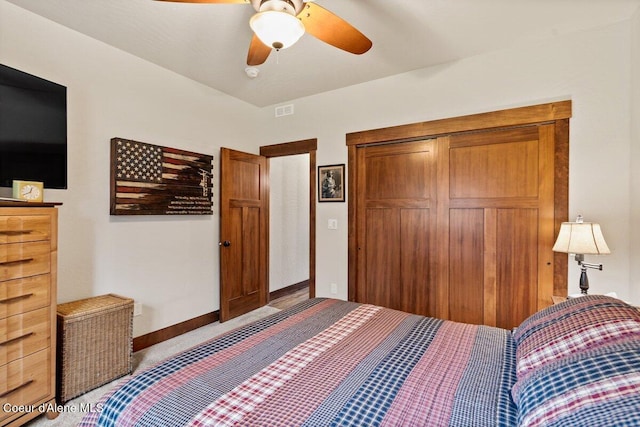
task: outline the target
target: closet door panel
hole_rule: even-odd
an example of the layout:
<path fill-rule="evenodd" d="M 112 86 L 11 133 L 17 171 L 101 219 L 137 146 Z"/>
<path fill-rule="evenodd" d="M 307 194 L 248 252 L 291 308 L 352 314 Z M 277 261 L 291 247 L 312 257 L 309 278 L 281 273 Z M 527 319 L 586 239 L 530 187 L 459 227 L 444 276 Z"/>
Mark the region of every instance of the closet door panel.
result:
<path fill-rule="evenodd" d="M 537 310 L 536 301 L 538 289 L 538 209 L 499 209 L 497 213 L 496 236 L 496 263 L 497 269 L 496 292 L 496 304 L 499 309 L 496 316 L 496 327 L 510 328 L 521 323 L 524 319 Z"/>
<path fill-rule="evenodd" d="M 480 324 L 484 323 L 484 213 L 482 209 L 451 209 L 449 216 L 449 311 L 451 320 L 468 323 Z"/>
<path fill-rule="evenodd" d="M 363 191 L 357 194 L 358 240 L 358 274 L 357 301 L 380 305 L 400 310 L 427 315 L 433 314 L 433 260 L 431 254 L 436 221 L 434 205 L 435 179 L 435 169 L 433 165 L 433 141 L 418 141 L 409 143 L 384 145 L 362 148 L 358 154 L 360 165 L 358 176 L 362 181 Z"/>
<path fill-rule="evenodd" d="M 479 198 L 492 198 L 537 197 L 539 180 L 538 131 L 536 127 L 521 129 L 452 136 L 450 142 L 450 199 Z"/>
<path fill-rule="evenodd" d="M 429 250 L 430 238 L 429 223 L 430 213 L 429 209 L 400 209 L 400 242 L 399 255 L 400 277 L 399 284 L 401 303 L 398 309 L 428 316 L 430 312 L 431 302 L 429 287 L 431 272 L 431 255 Z"/>
<path fill-rule="evenodd" d="M 425 146 L 425 142 L 411 143 L 406 147 L 400 147 L 395 143 L 392 148 L 388 146 L 371 147 L 367 149 L 366 168 L 366 198 L 371 201 L 400 201 L 405 200 L 412 201 L 419 200 L 424 201 L 429 199 L 431 195 L 431 176 L 429 172 L 429 164 L 431 153 Z"/>
<path fill-rule="evenodd" d="M 397 210 L 386 208 L 367 209 L 366 220 L 366 232 L 368 237 L 364 249 L 367 267 L 365 271 L 366 291 L 362 302 L 394 308 L 398 308 L 400 297 L 398 288 L 400 284 L 398 279 L 400 258 Z"/>
<path fill-rule="evenodd" d="M 450 136 L 448 149 L 448 226 L 450 250 L 448 262 L 449 318 L 470 323 L 479 323 L 506 328 L 514 327 L 531 314 L 545 306 L 552 280 L 545 277 L 547 271 L 552 272 L 549 256 L 553 242 L 553 149 L 552 124 L 522 128 Z M 473 209 L 477 212 L 473 217 L 469 214 Z"/>

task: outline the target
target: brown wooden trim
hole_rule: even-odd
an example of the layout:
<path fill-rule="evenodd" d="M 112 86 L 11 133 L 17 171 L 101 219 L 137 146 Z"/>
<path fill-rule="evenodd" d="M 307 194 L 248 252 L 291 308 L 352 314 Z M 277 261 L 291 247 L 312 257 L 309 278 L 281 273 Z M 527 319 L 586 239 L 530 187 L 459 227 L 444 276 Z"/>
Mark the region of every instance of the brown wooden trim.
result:
<path fill-rule="evenodd" d="M 263 200 L 264 210 L 264 215 L 261 214 L 262 217 L 260 221 L 261 227 L 264 227 L 264 241 L 263 239 L 259 242 L 261 254 L 264 254 L 264 268 L 260 270 L 263 278 L 264 276 L 264 281 L 265 287 L 260 289 L 260 306 L 267 305 L 269 301 L 270 276 L 269 272 L 270 262 L 270 208 L 270 180 L 271 176 L 270 171 L 270 164 L 268 159 L 265 159 L 265 164 L 264 173 L 260 173 L 260 180 L 265 184 L 260 186 L 261 196 L 259 197 Z"/>
<path fill-rule="evenodd" d="M 317 150 L 317 138 L 311 139 L 303 140 L 260 147 L 260 155 L 267 157 L 276 157 L 309 153 L 309 152 Z"/>
<path fill-rule="evenodd" d="M 308 285 L 310 298 L 315 297 L 316 259 L 316 202 L 317 198 L 316 191 L 316 166 L 317 138 L 290 142 L 260 147 L 260 155 L 264 156 L 268 158 L 302 154 L 309 154 L 310 172 L 310 180 L 309 197 L 310 201 L 309 212 L 309 278 Z"/>
<path fill-rule="evenodd" d="M 451 200 L 449 191 L 450 185 L 450 152 L 449 148 L 450 136 L 443 136 L 436 139 L 434 146 L 435 150 L 434 165 L 436 169 L 436 187 L 433 191 L 436 195 L 436 224 L 433 229 L 438 243 L 435 247 L 436 251 L 434 255 L 436 268 L 433 274 L 435 278 L 434 284 L 442 283 L 447 285 L 450 281 L 450 270 L 446 268 L 438 268 L 439 265 L 447 265 L 450 254 L 450 214 Z M 430 306 L 435 307 L 435 316 L 444 319 L 450 318 L 450 286 L 435 286 L 431 293 L 435 302 Z M 429 246 L 430 251 L 435 246 Z"/>
<path fill-rule="evenodd" d="M 555 209 L 554 216 L 555 221 L 554 228 L 554 236 L 557 236 L 562 222 L 568 221 L 569 209 L 568 203 L 569 195 L 569 120 L 565 119 L 556 121 L 555 134 L 555 163 L 554 202 Z M 564 296 L 568 294 L 568 255 L 556 252 L 554 255 L 554 272 L 553 276 L 554 286 L 554 295 L 559 295 Z"/>
<path fill-rule="evenodd" d="M 309 280 L 304 281 L 290 285 L 286 287 L 270 292 L 269 297 L 270 301 L 290 295 L 309 286 Z"/>
<path fill-rule="evenodd" d="M 135 352 L 170 339 L 204 326 L 219 321 L 219 312 L 217 309 L 216 311 L 205 314 L 153 332 L 137 337 L 133 338 L 133 351 Z"/>
<path fill-rule="evenodd" d="M 207 325 L 219 321 L 219 311 L 218 310 L 164 328 L 135 338 L 133 340 L 133 351 L 135 352 L 160 343 Z M 303 281 L 286 287 L 269 293 L 269 301 L 280 298 L 294 293 L 309 286 L 309 281 Z"/>
<path fill-rule="evenodd" d="M 310 179 L 309 198 L 310 205 L 309 208 L 310 212 L 309 221 L 309 278 L 308 282 L 309 292 L 309 297 L 312 298 L 316 295 L 315 279 L 316 275 L 316 201 L 317 197 L 315 189 L 316 189 L 316 153 L 317 153 L 315 149 L 309 152 Z"/>
<path fill-rule="evenodd" d="M 519 126 L 571 118 L 572 106 L 571 100 L 557 102 L 503 110 L 424 122 L 350 133 L 346 135 L 346 142 L 347 146 L 407 140 L 469 131 L 473 131 L 513 126 Z"/>
<path fill-rule="evenodd" d="M 357 254 L 358 250 L 357 243 L 356 198 L 358 185 L 357 180 L 357 175 L 356 160 L 357 150 L 355 144 L 348 147 L 348 214 L 348 301 L 357 301 L 357 290 L 355 286 L 357 282 L 357 271 L 356 264 L 358 259 Z"/>

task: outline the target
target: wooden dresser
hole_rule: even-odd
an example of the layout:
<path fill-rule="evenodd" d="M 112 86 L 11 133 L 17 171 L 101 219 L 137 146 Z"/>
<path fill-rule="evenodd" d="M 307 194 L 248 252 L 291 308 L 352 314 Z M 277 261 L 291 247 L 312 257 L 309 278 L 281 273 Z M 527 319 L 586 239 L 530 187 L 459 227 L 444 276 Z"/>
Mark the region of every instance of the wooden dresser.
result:
<path fill-rule="evenodd" d="M 0 407 L 0 425 L 19 426 L 45 412 L 51 417 L 55 416 L 55 366 L 57 254 L 57 204 L 50 203 L 0 202 Z"/>

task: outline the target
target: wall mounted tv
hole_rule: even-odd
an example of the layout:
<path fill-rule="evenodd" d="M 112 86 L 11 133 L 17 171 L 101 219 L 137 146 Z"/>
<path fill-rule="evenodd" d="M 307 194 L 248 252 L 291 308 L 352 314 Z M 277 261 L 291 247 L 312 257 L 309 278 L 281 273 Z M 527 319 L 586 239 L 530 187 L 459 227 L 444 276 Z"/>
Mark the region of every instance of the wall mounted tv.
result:
<path fill-rule="evenodd" d="M 67 112 L 66 87 L 4 65 L 0 64 L 0 187 L 11 187 L 13 179 L 38 181 L 42 181 L 45 188 L 67 189 Z"/>

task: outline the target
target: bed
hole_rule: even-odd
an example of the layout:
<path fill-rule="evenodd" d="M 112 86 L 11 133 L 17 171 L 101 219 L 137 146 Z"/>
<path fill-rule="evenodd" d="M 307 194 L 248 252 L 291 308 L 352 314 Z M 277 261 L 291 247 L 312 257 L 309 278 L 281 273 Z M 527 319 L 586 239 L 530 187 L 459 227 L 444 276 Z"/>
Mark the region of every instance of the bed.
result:
<path fill-rule="evenodd" d="M 602 296 L 585 296 L 554 305 L 531 316 L 513 331 L 420 316 L 371 305 L 321 298 L 309 300 L 187 350 L 120 383 L 94 406 L 96 410 L 84 416 L 80 426 L 287 426 L 497 426 L 640 425 L 640 312 L 619 300 Z"/>

